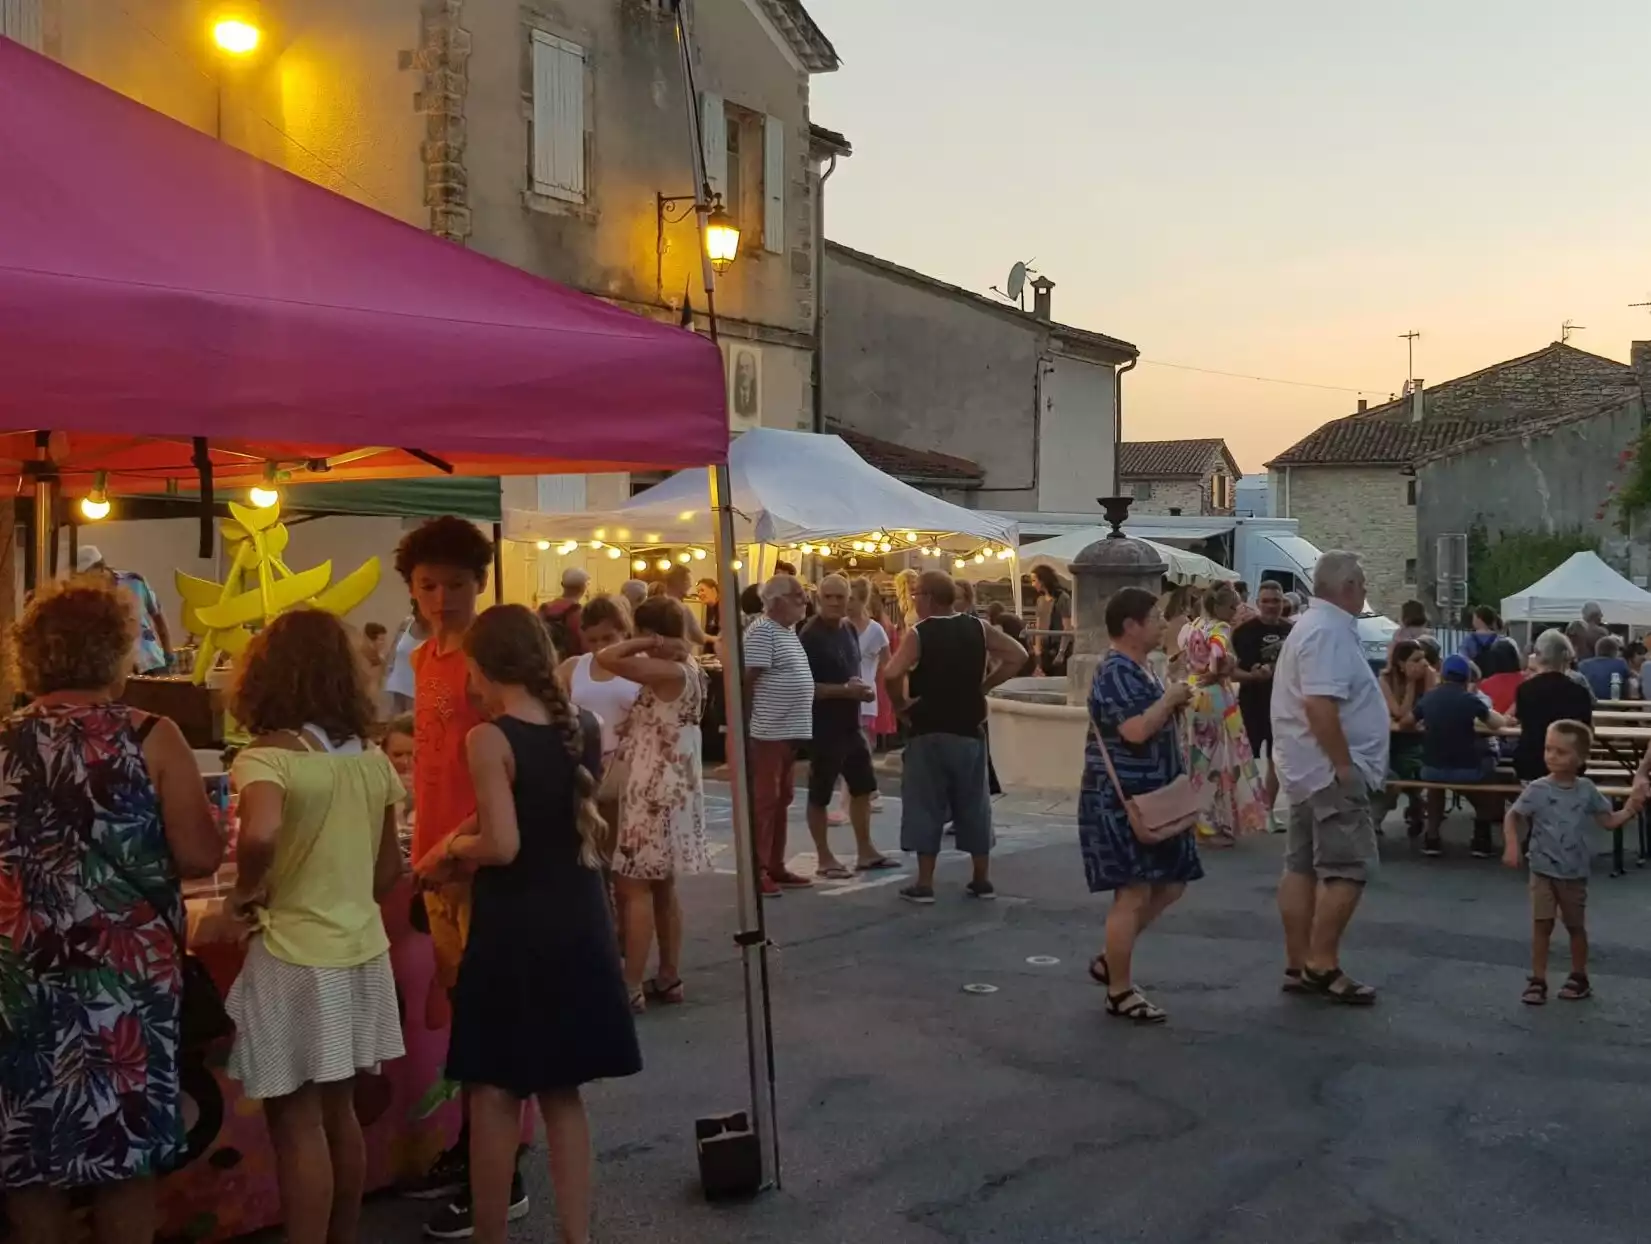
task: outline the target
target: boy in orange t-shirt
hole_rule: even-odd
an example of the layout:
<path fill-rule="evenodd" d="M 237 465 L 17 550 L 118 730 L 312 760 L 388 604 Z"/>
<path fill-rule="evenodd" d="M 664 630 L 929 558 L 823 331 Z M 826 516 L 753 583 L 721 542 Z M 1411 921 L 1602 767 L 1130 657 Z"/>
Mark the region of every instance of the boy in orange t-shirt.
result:
<path fill-rule="evenodd" d="M 472 522 L 446 515 L 425 522 L 403 538 L 394 561 L 431 636 L 411 654 L 414 676 L 414 805 L 417 809 L 412 854 L 415 865 L 476 816 L 476 799 L 466 757 L 466 736 L 486 719 L 470 691 L 463 639 L 476 617 L 478 600 L 493 562 L 492 544 Z M 423 1181 L 404 1190 L 413 1198 L 450 1202 L 425 1227 L 426 1234 L 438 1239 L 463 1239 L 471 1234 L 468 1158 L 468 1110 L 456 1145 L 441 1156 Z M 437 983 L 444 992 L 455 984 L 469 926 L 470 898 L 468 883 L 424 891 L 423 900 L 435 951 Z M 528 1203 L 519 1172 L 513 1181 L 510 1208 L 512 1221 L 526 1214 Z M 438 993 L 434 998 L 445 1011 L 446 998 Z"/>

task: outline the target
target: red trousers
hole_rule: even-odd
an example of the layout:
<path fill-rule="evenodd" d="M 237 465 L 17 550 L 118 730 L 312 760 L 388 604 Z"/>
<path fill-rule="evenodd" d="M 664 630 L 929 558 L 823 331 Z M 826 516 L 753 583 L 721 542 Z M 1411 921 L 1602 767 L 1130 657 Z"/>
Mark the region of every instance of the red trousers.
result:
<path fill-rule="evenodd" d="M 764 873 L 776 880 L 786 873 L 787 815 L 794 797 L 796 746 L 795 742 L 752 739 L 748 742 L 752 773 L 754 834 L 756 842 L 758 865 Z"/>

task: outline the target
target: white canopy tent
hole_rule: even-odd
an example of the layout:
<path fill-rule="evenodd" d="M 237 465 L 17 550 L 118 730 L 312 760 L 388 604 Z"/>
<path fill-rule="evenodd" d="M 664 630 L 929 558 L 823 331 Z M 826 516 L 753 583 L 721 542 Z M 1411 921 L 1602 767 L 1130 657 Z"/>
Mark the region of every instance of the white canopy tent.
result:
<path fill-rule="evenodd" d="M 889 534 L 895 548 L 920 546 L 972 551 L 987 545 L 1014 548 L 1019 535 L 1015 522 L 997 514 L 968 510 L 920 491 L 874 468 L 837 436 L 761 428 L 742 433 L 731 443 L 729 461 L 737 543 L 786 546 L 851 537 L 878 530 Z M 625 505 L 606 512 L 545 513 L 507 509 L 502 516 L 503 536 L 512 540 L 601 542 L 627 548 L 710 543 L 713 527 L 705 472 L 686 470 L 637 495 Z"/>
<path fill-rule="evenodd" d="M 1523 591 L 1504 599 L 1501 606 L 1502 616 L 1506 622 L 1543 623 L 1564 623 L 1577 619 L 1586 604 L 1595 603 L 1603 610 L 1605 624 L 1634 627 L 1651 627 L 1651 593 L 1637 586 L 1614 570 L 1592 551 L 1582 551 L 1574 554 L 1563 564 Z"/>
<path fill-rule="evenodd" d="M 1110 535 L 1110 528 L 1097 526 L 1072 532 L 1022 547 L 1020 551 L 1021 564 L 1028 572 L 1040 565 L 1049 565 L 1061 573 L 1067 573 L 1071 562 L 1085 547 Z M 1233 571 L 1202 555 L 1151 540 L 1144 540 L 1163 558 L 1167 567 L 1166 576 L 1177 584 L 1205 587 L 1217 582 L 1230 582 L 1237 578 Z"/>

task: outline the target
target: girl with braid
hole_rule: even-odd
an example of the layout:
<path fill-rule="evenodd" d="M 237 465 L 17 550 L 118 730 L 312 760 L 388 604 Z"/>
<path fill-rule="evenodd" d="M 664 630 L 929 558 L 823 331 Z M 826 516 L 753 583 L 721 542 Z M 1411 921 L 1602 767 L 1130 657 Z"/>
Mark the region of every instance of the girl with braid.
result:
<path fill-rule="evenodd" d="M 668 1005 L 684 1000 L 679 965 L 683 923 L 675 885 L 678 875 L 708 871 L 711 862 L 705 832 L 700 720 L 706 697 L 706 676 L 694 660 L 686 640 L 686 610 L 669 596 L 647 599 L 634 613 L 635 638 L 611 645 L 596 654 L 595 663 L 609 673 L 641 685 L 641 691 L 622 726 L 616 763 L 625 767 L 624 793 L 620 801 L 620 822 L 612 868 L 619 899 L 626 980 L 633 1012 L 643 1013 L 649 999 Z M 659 959 L 657 976 L 644 984 L 649 957 L 656 939 Z"/>
<path fill-rule="evenodd" d="M 481 613 L 462 641 L 473 689 L 491 719 L 469 731 L 465 751 L 477 798 L 477 816 L 419 863 L 427 881 L 444 882 L 473 871 L 471 924 L 453 995 L 452 1032 L 446 1074 L 465 1085 L 470 1101 L 470 1187 L 477 1244 L 504 1244 L 524 1101 L 536 1100 L 544 1122 L 562 1241 L 587 1244 L 592 1152 L 580 1087 L 588 1081 L 632 1075 L 642 1067 L 601 873 L 603 826 L 594 798 L 601 761 L 601 733 L 594 718 L 573 708 L 554 675 L 555 656 L 542 623 L 523 605 L 500 605 Z"/>

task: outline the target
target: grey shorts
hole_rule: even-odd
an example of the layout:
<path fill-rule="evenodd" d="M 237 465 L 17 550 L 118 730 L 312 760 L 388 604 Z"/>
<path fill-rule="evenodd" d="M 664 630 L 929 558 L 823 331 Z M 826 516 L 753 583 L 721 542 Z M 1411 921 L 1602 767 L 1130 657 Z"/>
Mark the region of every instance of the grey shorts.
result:
<path fill-rule="evenodd" d="M 988 754 L 985 739 L 938 733 L 915 736 L 907 742 L 902 759 L 902 784 L 901 849 L 923 855 L 939 855 L 944 827 L 949 820 L 955 828 L 957 849 L 973 855 L 987 855 L 995 843 L 988 786 Z"/>
<path fill-rule="evenodd" d="M 1291 804 L 1284 865 L 1286 873 L 1364 884 L 1378 865 L 1378 851 L 1371 794 L 1361 777 L 1347 783 L 1336 781 L 1306 799 Z"/>

